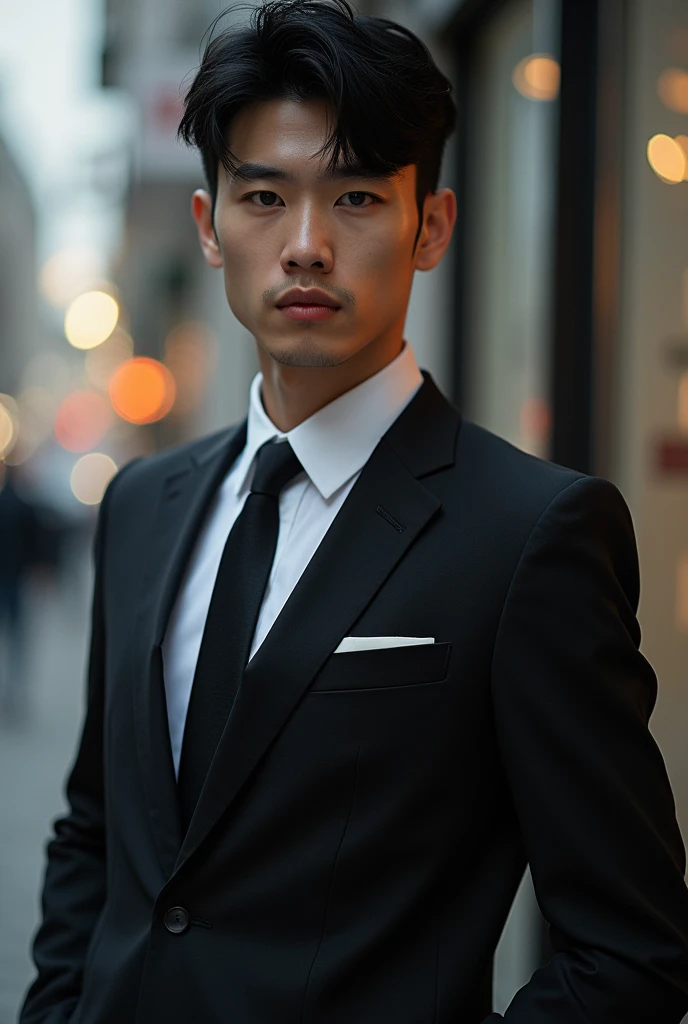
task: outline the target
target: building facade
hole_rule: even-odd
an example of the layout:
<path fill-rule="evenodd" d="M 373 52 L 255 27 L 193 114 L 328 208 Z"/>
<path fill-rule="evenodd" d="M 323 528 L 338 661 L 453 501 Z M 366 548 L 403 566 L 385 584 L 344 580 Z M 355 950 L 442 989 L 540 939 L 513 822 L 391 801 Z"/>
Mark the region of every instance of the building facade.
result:
<path fill-rule="evenodd" d="M 0 236 L 2 243 L 0 250 L 0 393 L 12 395 L 16 390 L 27 354 L 37 350 L 39 333 L 34 288 L 36 270 L 36 230 L 34 205 L 28 185 L 8 148 L 0 135 Z"/>

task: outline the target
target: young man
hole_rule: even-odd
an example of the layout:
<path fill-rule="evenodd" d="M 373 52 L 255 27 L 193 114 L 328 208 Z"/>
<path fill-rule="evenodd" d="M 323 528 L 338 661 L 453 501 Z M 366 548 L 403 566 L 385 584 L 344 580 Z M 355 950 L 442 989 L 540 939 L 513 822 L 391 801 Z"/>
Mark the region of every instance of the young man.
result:
<path fill-rule="evenodd" d="M 345 1 L 287 0 L 259 8 L 249 27 L 214 37 L 187 97 L 182 135 L 200 147 L 209 184 L 192 201 L 205 260 L 223 272 L 230 308 L 255 337 L 261 370 L 251 387 L 248 421 L 211 437 L 130 464 L 110 485 L 99 516 L 88 712 L 68 791 L 70 807 L 49 847 L 43 921 L 33 946 L 38 973 L 20 1016 L 24 1024 L 474 1024 L 491 1019 L 491 957 L 527 861 L 556 953 L 515 997 L 504 1020 L 532 1024 L 678 1023 L 688 1007 L 688 909 L 683 850 L 665 767 L 646 725 L 655 699 L 656 676 L 639 651 L 637 555 L 630 513 L 614 485 L 529 456 L 463 418 L 417 366 L 403 329 L 413 273 L 435 267 L 448 247 L 456 213 L 453 193 L 436 187 L 443 147 L 455 116 L 448 83 L 414 35 L 387 21 L 353 16 Z"/>

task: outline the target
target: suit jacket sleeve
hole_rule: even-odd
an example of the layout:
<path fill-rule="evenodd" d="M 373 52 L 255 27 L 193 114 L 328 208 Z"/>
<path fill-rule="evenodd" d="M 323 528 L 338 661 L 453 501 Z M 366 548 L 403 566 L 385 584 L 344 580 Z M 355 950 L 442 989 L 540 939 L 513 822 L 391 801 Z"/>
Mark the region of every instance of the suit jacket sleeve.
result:
<path fill-rule="evenodd" d="M 503 1018 L 510 1024 L 608 1024 L 612 1021 L 677 1024 L 688 1009 L 688 892 L 684 882 L 685 856 L 664 761 L 647 725 L 656 699 L 656 675 L 639 650 L 640 631 L 636 616 L 639 594 L 638 559 L 631 515 L 617 487 L 602 478 L 582 477 L 558 493 L 541 516 L 522 553 L 503 608 L 493 656 L 493 702 L 499 746 L 521 828 L 539 905 L 548 923 L 555 954 L 514 997 Z"/>
<path fill-rule="evenodd" d="M 103 780 L 104 636 L 103 607 L 103 541 L 112 480 L 101 503 L 94 543 L 95 576 L 92 606 L 91 639 L 88 666 L 86 713 L 76 759 L 67 780 L 66 790 L 69 812 L 54 823 L 54 836 L 47 846 L 47 861 L 42 898 L 42 921 L 33 941 L 33 957 L 38 973 L 27 993 L 18 1024 L 67 1024 L 80 998 L 83 968 L 96 923 L 106 897 L 106 859 Z"/>

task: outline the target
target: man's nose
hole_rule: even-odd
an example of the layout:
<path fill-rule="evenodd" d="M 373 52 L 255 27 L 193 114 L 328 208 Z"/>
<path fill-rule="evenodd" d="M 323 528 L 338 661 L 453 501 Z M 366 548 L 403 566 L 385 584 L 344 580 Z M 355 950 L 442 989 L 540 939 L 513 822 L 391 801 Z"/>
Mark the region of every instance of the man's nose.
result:
<path fill-rule="evenodd" d="M 299 209 L 294 211 L 292 216 L 286 219 L 288 233 L 282 256 L 282 263 L 285 268 L 297 266 L 308 268 L 315 266 L 329 271 L 333 266 L 333 249 L 331 233 L 324 217 L 310 205 L 305 205 Z"/>

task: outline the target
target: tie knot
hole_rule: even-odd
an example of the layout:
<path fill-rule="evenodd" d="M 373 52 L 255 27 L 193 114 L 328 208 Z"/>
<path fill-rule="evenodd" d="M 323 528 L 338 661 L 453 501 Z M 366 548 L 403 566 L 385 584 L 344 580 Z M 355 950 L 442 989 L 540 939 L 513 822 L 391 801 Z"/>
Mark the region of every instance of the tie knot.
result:
<path fill-rule="evenodd" d="M 288 441 L 272 442 L 264 444 L 258 451 L 256 457 L 256 466 L 251 487 L 251 493 L 258 493 L 277 497 L 284 486 L 303 468 Z"/>

